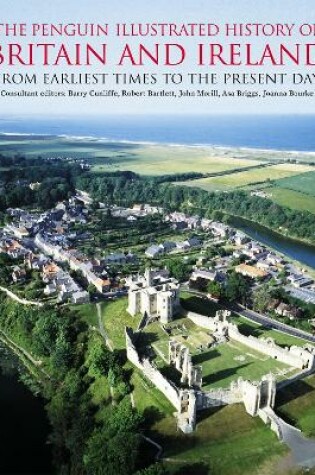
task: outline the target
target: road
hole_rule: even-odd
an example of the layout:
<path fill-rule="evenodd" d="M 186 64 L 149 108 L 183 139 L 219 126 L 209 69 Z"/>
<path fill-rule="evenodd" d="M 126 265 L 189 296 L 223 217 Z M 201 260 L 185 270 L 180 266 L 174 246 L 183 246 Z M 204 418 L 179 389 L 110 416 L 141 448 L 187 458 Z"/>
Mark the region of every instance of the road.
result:
<path fill-rule="evenodd" d="M 240 305 L 238 305 L 233 308 L 234 313 L 238 314 L 247 318 L 268 328 L 271 328 L 296 337 L 304 339 L 310 342 L 315 343 L 315 336 L 296 328 L 290 326 L 275 320 L 266 316 L 245 308 Z"/>
<path fill-rule="evenodd" d="M 267 408 L 266 412 L 271 415 L 271 417 L 275 422 L 279 428 L 281 436 L 281 440 L 288 445 L 292 452 L 295 463 L 300 466 L 310 469 L 315 466 L 315 440 L 310 438 L 306 438 L 299 429 L 285 422 L 282 418 L 277 415 L 271 410 Z"/>
<path fill-rule="evenodd" d="M 312 335 L 302 330 L 295 328 L 256 312 L 252 310 L 247 309 L 239 304 L 230 308 L 230 310 L 239 315 L 249 319 L 265 327 L 274 329 L 295 337 L 301 338 L 312 343 L 315 343 L 315 335 Z M 204 299 L 206 298 L 204 293 L 196 291 L 190 290 L 184 285 L 180 287 L 185 291 Z"/>

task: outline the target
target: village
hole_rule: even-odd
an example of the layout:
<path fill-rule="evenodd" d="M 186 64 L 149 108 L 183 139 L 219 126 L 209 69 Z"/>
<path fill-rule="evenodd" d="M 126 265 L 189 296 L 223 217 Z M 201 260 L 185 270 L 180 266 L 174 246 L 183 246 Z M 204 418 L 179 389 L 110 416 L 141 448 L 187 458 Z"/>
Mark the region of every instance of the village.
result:
<path fill-rule="evenodd" d="M 81 304 L 100 298 L 115 298 L 125 295 L 128 289 L 128 275 L 137 273 L 148 265 L 160 267 L 175 260 L 184 270 L 181 285 L 192 290 L 204 292 L 209 299 L 218 300 L 217 290 L 224 287 L 231 270 L 249 280 L 251 292 L 268 283 L 280 288 L 289 296 L 306 304 L 315 304 L 315 288 L 314 281 L 307 271 L 287 261 L 283 256 L 252 240 L 244 234 L 223 223 L 178 212 L 165 213 L 163 209 L 149 204 L 135 204 L 130 209 L 119 206 L 106 207 L 100 202 L 97 210 L 86 193 L 78 191 L 76 195 L 45 212 L 32 212 L 20 209 L 7 209 L 7 224 L 1 229 L 0 251 L 16 261 L 12 268 L 12 291 L 16 284 L 18 292 L 29 284 L 30 275 L 39 275 L 42 281 L 34 295 L 44 302 Z M 130 228 L 130 237 L 140 222 L 151 218 L 161 225 L 162 233 L 156 226 L 156 231 L 140 238 L 126 243 L 121 240 L 105 247 L 105 251 L 98 255 L 95 235 L 89 225 L 91 221 L 105 215 L 111 223 L 119 222 Z M 270 299 L 266 313 L 277 318 L 286 317 L 292 320 L 303 318 L 303 310 L 299 306 L 284 302 L 279 299 Z M 86 242 L 90 243 L 90 251 L 88 256 L 83 251 Z M 107 229 L 103 234 L 110 235 L 112 231 Z"/>
<path fill-rule="evenodd" d="M 149 265 L 172 269 L 171 262 L 180 263 L 183 270 L 180 280 L 183 287 L 202 292 L 211 300 L 218 300 L 217 289 L 225 286 L 229 273 L 233 271 L 247 279 L 250 291 L 254 292 L 264 285 L 271 285 L 275 288 L 280 288 L 289 296 L 305 304 L 315 304 L 315 289 L 314 280 L 305 269 L 288 262 L 285 258 L 224 223 L 176 212 L 165 213 L 162 208 L 146 204 L 135 204 L 130 209 L 119 206 L 106 207 L 101 202 L 96 210 L 91 199 L 86 193 L 78 191 L 76 195 L 45 212 L 32 212 L 20 209 L 7 209 L 7 223 L 0 232 L 0 251 L 16 261 L 11 267 L 12 290 L 16 287 L 18 294 L 30 285 L 31 276 L 37 275 L 38 288 L 33 294 L 41 301 L 49 303 L 64 303 L 81 304 L 97 299 L 115 298 L 126 295 L 128 288 L 128 275 L 137 273 Z M 285 302 L 279 298 L 269 300 L 265 313 L 276 318 L 285 318 L 295 321 L 303 318 L 303 310 L 299 305 Z M 114 238 L 101 254 L 95 242 L 96 238 L 88 224 L 103 217 L 110 223 L 109 228 L 100 233 Z M 147 219 L 154 219 L 161 227 L 155 225 L 156 233 L 150 231 L 147 236 L 137 233 L 131 237 L 138 225 Z M 115 237 L 115 222 L 129 228 L 130 242 Z M 84 253 L 86 242 L 90 243 L 88 255 Z"/>

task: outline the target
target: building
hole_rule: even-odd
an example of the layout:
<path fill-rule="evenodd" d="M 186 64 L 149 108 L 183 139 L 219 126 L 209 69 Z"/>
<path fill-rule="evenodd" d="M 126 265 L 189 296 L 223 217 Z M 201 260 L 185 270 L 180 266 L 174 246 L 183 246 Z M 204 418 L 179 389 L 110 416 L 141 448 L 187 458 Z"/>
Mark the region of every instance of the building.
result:
<path fill-rule="evenodd" d="M 253 266 L 245 264 L 241 264 L 235 267 L 235 272 L 242 274 L 243 276 L 247 276 L 254 279 L 257 278 L 265 278 L 268 274 L 263 270 L 257 268 Z"/>
<path fill-rule="evenodd" d="M 156 245 L 152 245 L 145 251 L 145 255 L 150 258 L 154 258 L 164 253 L 163 247 Z"/>
<path fill-rule="evenodd" d="M 173 319 L 179 308 L 179 283 L 174 279 L 169 277 L 164 271 L 161 273 L 147 269 L 144 276 L 138 276 L 135 281 L 132 277 L 127 280 L 127 285 L 129 285 L 128 300 L 128 313 L 134 316 L 138 314 L 146 315 L 150 318 L 157 318 L 163 323 L 167 323 Z"/>

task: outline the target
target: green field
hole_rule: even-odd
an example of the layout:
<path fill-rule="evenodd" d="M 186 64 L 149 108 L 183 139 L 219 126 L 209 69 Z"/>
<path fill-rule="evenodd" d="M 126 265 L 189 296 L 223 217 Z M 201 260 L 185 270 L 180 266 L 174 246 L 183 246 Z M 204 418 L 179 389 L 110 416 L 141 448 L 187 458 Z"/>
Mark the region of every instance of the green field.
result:
<path fill-rule="evenodd" d="M 299 210 L 304 211 L 308 211 L 315 214 L 315 196 L 308 195 L 301 192 L 275 186 L 266 189 L 266 192 L 272 194 L 271 199 L 275 202 L 282 206 L 286 206 L 290 208 Z M 274 184 L 277 185 L 277 182 Z"/>
<path fill-rule="evenodd" d="M 194 356 L 193 360 L 195 364 L 202 364 L 203 374 L 203 390 L 209 390 L 215 388 L 228 388 L 231 382 L 236 380 L 240 377 L 254 381 L 271 372 L 276 376 L 277 380 L 280 380 L 295 373 L 293 369 L 284 364 L 239 343 L 231 340 L 228 343 L 220 345 L 216 348 Z"/>
<path fill-rule="evenodd" d="M 277 393 L 277 411 L 286 419 L 301 429 L 304 434 L 311 437 L 315 437 L 315 376 L 313 375 L 290 385 Z"/>
<path fill-rule="evenodd" d="M 89 325 L 94 326 L 94 327 L 98 326 L 98 320 L 97 316 L 96 305 L 91 303 L 90 304 L 74 305 L 70 307 L 76 312 L 79 317 Z"/>
<path fill-rule="evenodd" d="M 307 165 L 287 164 L 278 164 L 259 169 L 248 170 L 243 172 L 239 172 L 227 175 L 192 180 L 181 183 L 182 185 L 189 186 L 195 186 L 203 189 L 207 191 L 228 191 L 237 188 L 247 187 L 254 184 L 262 184 L 266 183 L 283 178 L 292 177 L 314 169 L 312 167 Z"/>
<path fill-rule="evenodd" d="M 0 137 L 0 147 L 9 154 L 13 155 L 19 153 L 29 157 L 61 157 L 82 158 L 89 159 L 95 171 L 129 170 L 146 175 L 159 175 L 189 172 L 214 173 L 246 167 L 256 166 L 261 162 L 257 159 L 252 160 L 250 156 L 245 158 L 238 158 L 231 155 L 227 156 L 223 153 L 210 147 L 198 147 L 159 145 L 152 145 L 121 143 L 115 143 L 90 139 L 76 139 L 58 137 L 25 139 L 20 137 L 11 139 Z"/>
<path fill-rule="evenodd" d="M 122 170 L 128 169 L 140 174 L 149 175 L 159 175 L 190 172 L 211 173 L 218 173 L 224 171 L 229 171 L 234 169 L 252 166 L 257 166 L 259 162 L 247 159 L 235 159 L 218 155 L 218 152 L 214 153 L 205 148 L 184 147 L 184 146 L 175 147 L 159 145 L 145 146 L 136 146 L 132 151 L 131 156 L 127 155 L 119 160 L 116 160 L 115 167 Z M 97 171 L 106 170 L 107 164 L 98 164 L 95 168 Z"/>
<path fill-rule="evenodd" d="M 315 197 L 315 171 L 311 171 L 308 173 L 304 173 L 298 176 L 282 179 L 277 181 L 276 185 L 281 188 L 283 188 L 299 192 L 310 195 Z"/>
<path fill-rule="evenodd" d="M 125 349 L 125 327 L 128 326 L 134 329 L 136 329 L 139 323 L 139 317 L 133 317 L 128 314 L 126 310 L 127 306 L 127 298 L 120 298 L 120 299 L 110 302 L 103 303 L 101 307 L 102 313 L 103 324 L 106 331 L 112 344 L 115 349 Z"/>
<path fill-rule="evenodd" d="M 277 464 L 288 451 L 285 445 L 281 444 L 274 433 L 258 418 L 252 418 L 246 412 L 243 405 L 237 405 L 222 407 L 200 413 L 199 420 L 196 431 L 190 435 L 185 435 L 176 430 L 174 418 L 169 417 L 163 418 L 152 425 L 149 435 L 163 446 L 167 469 L 173 474 L 180 475 L 258 475 L 280 473 L 275 471 Z"/>

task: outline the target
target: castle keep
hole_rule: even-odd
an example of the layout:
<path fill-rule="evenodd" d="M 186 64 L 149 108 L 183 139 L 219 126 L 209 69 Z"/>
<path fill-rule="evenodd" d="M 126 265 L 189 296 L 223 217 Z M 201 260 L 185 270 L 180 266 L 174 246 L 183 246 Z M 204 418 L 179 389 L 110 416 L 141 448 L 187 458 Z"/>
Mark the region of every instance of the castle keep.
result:
<path fill-rule="evenodd" d="M 167 271 L 153 271 L 148 268 L 143 276 L 138 276 L 135 278 L 130 278 L 126 281 L 129 286 L 128 301 L 128 306 L 127 310 L 130 315 L 134 316 L 138 314 L 146 315 L 150 319 L 157 319 L 162 323 L 167 323 L 171 321 L 179 309 L 179 284 L 174 278 L 170 278 Z"/>

